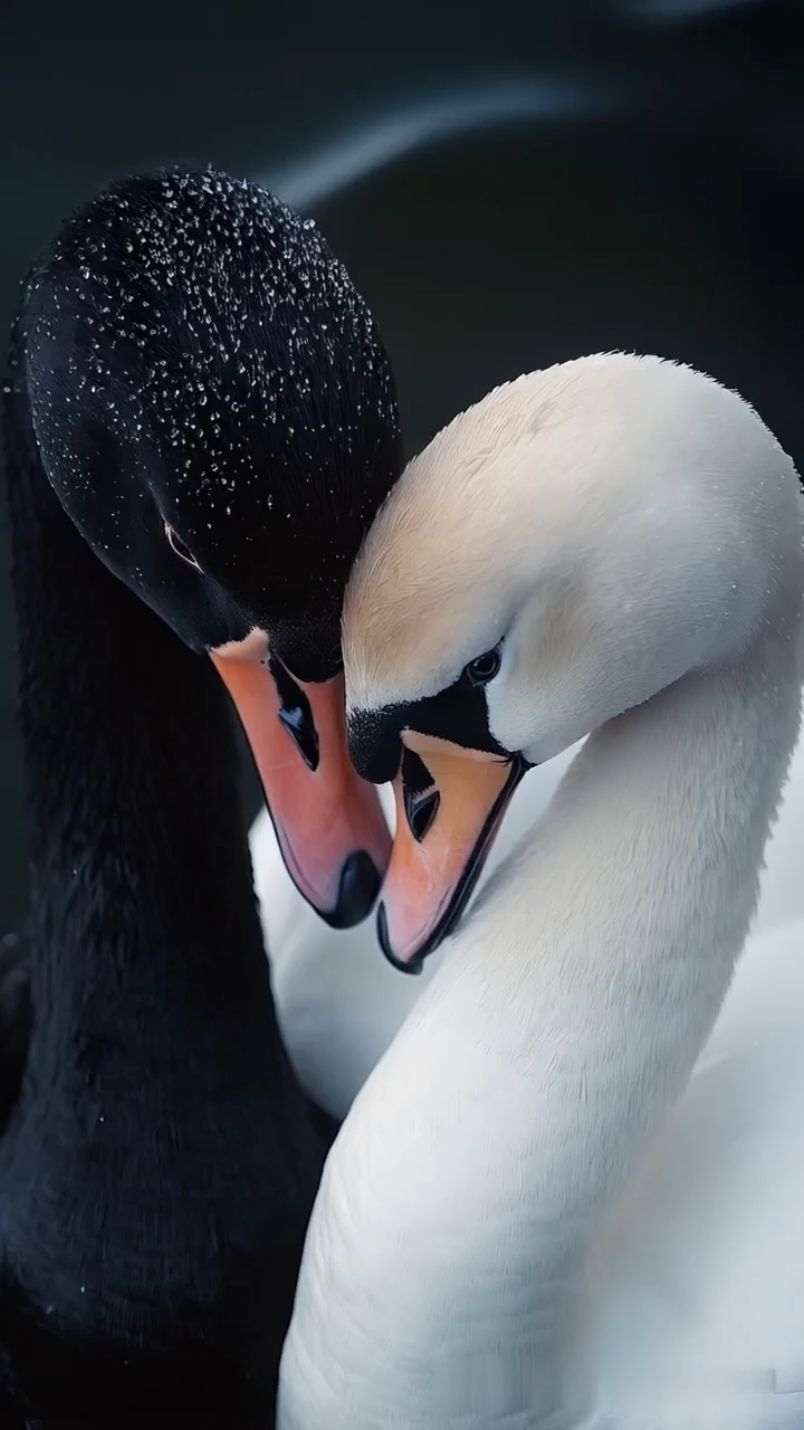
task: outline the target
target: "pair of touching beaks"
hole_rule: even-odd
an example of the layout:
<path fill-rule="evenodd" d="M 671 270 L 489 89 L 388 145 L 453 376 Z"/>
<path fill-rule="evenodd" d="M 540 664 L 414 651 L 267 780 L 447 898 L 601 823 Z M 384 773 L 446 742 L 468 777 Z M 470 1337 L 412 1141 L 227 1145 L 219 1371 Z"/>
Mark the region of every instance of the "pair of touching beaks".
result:
<path fill-rule="evenodd" d="M 377 920 L 379 941 L 388 960 L 406 972 L 420 972 L 423 960 L 454 926 L 469 899 L 524 765 L 465 751 L 450 742 L 408 730 L 401 732 L 399 769 L 393 782 L 396 808 L 396 832 L 393 844 L 375 786 L 360 777 L 349 756 L 343 675 L 319 683 L 299 682 L 269 650 L 266 634 L 255 629 L 247 638 L 209 652 L 246 732 L 286 868 L 301 894 L 330 926 L 345 930 L 367 917 L 383 889 Z"/>

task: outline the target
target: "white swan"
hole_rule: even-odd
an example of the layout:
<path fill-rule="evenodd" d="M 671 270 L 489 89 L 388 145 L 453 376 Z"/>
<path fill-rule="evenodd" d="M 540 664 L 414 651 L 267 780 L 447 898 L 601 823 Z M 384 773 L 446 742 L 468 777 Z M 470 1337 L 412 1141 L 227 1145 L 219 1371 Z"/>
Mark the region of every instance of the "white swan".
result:
<path fill-rule="evenodd" d="M 436 778 L 442 805 L 418 846 L 401 820 L 387 886 L 385 941 L 397 959 L 414 958 L 461 878 L 455 840 L 471 853 L 469 786 L 492 800 L 505 766 L 461 758 L 460 739 L 544 761 L 592 731 L 538 827 L 489 884 L 415 1008 L 358 1097 L 331 1152 L 310 1227 L 280 1381 L 280 1430 L 421 1430 L 596 1426 L 723 1430 L 804 1425 L 799 1333 L 804 1323 L 804 1245 L 796 1221 L 804 1164 L 798 1109 L 803 1091 L 801 921 L 762 935 L 764 949 L 741 970 L 714 1035 L 710 1035 L 756 905 L 761 858 L 799 725 L 802 590 L 801 507 L 795 470 L 756 415 L 733 394 L 685 368 L 620 356 L 582 360 L 510 383 L 453 423 L 409 468 L 372 530 L 346 596 L 345 649 L 353 748 L 364 769 L 378 773 L 399 728 Z M 712 1167 L 705 1138 L 718 1119 L 727 1126 Z"/>

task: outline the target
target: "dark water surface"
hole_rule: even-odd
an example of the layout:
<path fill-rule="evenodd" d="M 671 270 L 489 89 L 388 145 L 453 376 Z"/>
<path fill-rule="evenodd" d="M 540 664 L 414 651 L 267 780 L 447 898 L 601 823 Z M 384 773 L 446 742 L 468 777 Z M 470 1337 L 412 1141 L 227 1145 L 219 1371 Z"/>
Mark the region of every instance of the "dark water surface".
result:
<path fill-rule="evenodd" d="M 0 306 L 5 326 L 26 264 L 63 214 L 116 174 L 173 162 L 206 163 L 261 178 L 317 218 L 375 309 L 396 367 L 410 450 L 500 379 L 584 352 L 614 348 L 656 351 L 701 365 L 751 399 L 802 468 L 804 455 L 804 250 L 797 209 L 804 168 L 804 59 L 798 3 L 675 0 L 434 6 L 414 0 L 392 12 L 363 3 L 277 7 L 266 3 L 103 5 L 5 2 L 0 15 Z M 13 722 L 12 634 L 4 510 L 0 544 L 0 933 L 22 915 L 25 903 L 20 752 Z"/>

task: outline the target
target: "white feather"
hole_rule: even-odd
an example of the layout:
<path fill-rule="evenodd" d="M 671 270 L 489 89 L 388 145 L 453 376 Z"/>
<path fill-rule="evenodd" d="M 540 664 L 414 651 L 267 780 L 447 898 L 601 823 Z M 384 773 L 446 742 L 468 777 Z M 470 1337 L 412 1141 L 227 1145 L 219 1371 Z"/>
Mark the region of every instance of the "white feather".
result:
<path fill-rule="evenodd" d="M 356 1100 L 331 1153 L 312 1220 L 281 1374 L 279 1430 L 504 1430 L 756 1430 L 804 1425 L 804 1241 L 796 1226 L 804 1166 L 799 1110 L 804 1088 L 801 946 L 804 914 L 795 883 L 803 763 L 798 752 L 787 809 L 770 844 L 764 907 L 729 993 L 732 972 L 756 906 L 760 864 L 800 721 L 802 591 L 801 506 L 793 467 L 749 408 L 705 378 L 651 360 L 608 358 L 567 365 L 485 399 L 497 418 L 490 435 L 480 407 L 450 427 L 408 472 L 372 531 L 347 600 L 346 654 L 362 700 L 441 686 L 485 593 L 460 568 L 480 569 L 471 520 L 485 522 L 489 560 L 511 608 L 510 660 L 488 702 L 495 732 L 515 728 L 532 758 L 567 745 L 569 734 L 592 730 L 535 829 L 490 881 Z M 439 571 L 421 548 L 466 492 L 464 528 L 451 521 Z M 485 461 L 497 474 L 493 513 L 468 493 Z M 439 620 L 416 631 L 416 601 L 429 601 L 437 584 Z M 416 549 L 407 589 L 403 555 Z M 523 404 L 536 418 L 523 433 Z"/>

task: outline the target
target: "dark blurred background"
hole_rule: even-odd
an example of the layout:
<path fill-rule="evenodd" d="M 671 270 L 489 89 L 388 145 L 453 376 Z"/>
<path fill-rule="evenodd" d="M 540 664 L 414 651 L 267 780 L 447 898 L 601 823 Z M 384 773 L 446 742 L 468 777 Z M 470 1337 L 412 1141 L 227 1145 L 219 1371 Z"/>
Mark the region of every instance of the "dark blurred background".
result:
<path fill-rule="evenodd" d="M 109 5 L 98 0 L 0 0 L 0 305 L 5 324 L 27 263 L 62 215 L 115 175 L 176 162 L 211 165 L 261 179 L 295 206 L 315 216 L 375 310 L 396 368 L 409 450 L 417 448 L 449 417 L 501 379 L 584 352 L 615 348 L 660 352 L 703 366 L 751 400 L 802 469 L 804 465 L 804 257 L 796 212 L 804 165 L 804 0 L 488 0 L 484 5 L 410 0 L 396 10 L 359 0 L 287 4 L 241 0 L 206 8 L 186 0 Z M 13 634 L 4 510 L 0 538 L 0 935 L 25 912 L 21 758 L 13 718 Z"/>

